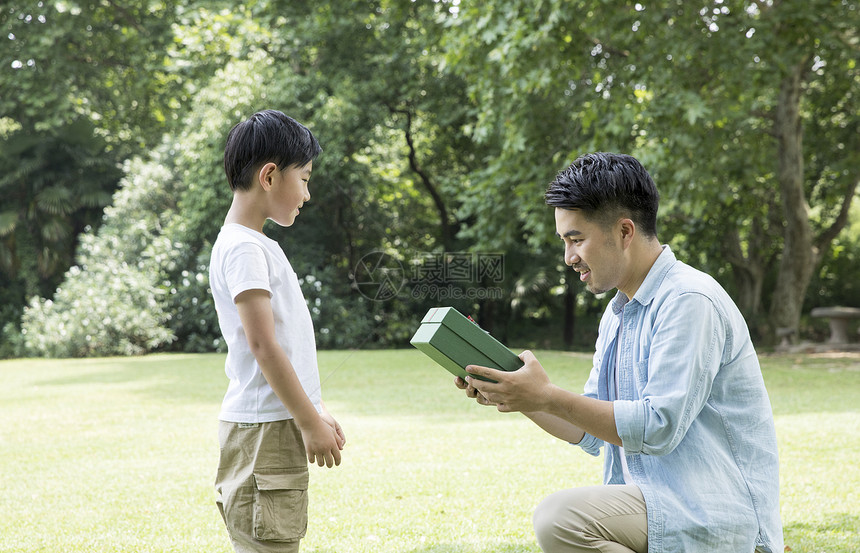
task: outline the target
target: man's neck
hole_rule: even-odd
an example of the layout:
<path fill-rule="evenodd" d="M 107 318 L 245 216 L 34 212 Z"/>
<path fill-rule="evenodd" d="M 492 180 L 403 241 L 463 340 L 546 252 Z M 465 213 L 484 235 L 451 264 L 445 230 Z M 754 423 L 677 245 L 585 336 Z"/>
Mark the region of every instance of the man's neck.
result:
<path fill-rule="evenodd" d="M 630 257 L 631 261 L 629 273 L 629 277 L 626 282 L 619 286 L 618 290 L 625 294 L 631 300 L 644 281 L 657 259 L 663 251 L 662 246 L 656 238 L 652 238 L 638 243 L 631 246 Z"/>

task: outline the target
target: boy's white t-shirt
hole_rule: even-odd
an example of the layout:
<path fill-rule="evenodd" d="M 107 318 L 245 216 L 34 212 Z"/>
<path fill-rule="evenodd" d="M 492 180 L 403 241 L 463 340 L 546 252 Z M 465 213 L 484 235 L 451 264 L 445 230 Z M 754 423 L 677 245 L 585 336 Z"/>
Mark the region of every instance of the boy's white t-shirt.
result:
<path fill-rule="evenodd" d="M 221 229 L 212 250 L 210 265 L 210 285 L 222 334 L 228 347 L 225 370 L 229 383 L 218 419 L 229 422 L 250 423 L 269 422 L 288 419 L 292 416 L 268 384 L 249 346 L 234 299 L 242 292 L 254 289 L 266 290 L 270 295 L 275 324 L 276 339 L 286 353 L 304 390 L 317 410 L 321 412 L 321 395 L 313 323 L 296 275 L 279 244 L 261 233 L 239 224 L 226 224 Z"/>

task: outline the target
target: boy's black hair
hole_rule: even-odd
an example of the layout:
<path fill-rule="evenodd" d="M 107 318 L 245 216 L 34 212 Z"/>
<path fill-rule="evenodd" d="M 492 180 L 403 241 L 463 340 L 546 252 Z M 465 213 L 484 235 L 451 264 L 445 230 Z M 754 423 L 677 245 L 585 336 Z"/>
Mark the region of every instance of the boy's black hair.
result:
<path fill-rule="evenodd" d="M 572 210 L 580 210 L 589 219 L 606 228 L 614 224 L 621 217 L 629 217 L 646 236 L 656 237 L 656 222 L 659 200 L 659 195 L 654 182 L 640 162 L 630 155 L 598 152 L 580 156 L 566 169 L 560 172 L 549 185 L 545 195 L 546 202 L 549 206 Z"/>
<path fill-rule="evenodd" d="M 252 174 L 265 163 L 274 162 L 280 170 L 291 166 L 302 167 L 317 157 L 322 150 L 318 142 L 309 129 L 292 118 L 277 110 L 265 110 L 256 113 L 246 120 L 235 125 L 230 131 L 227 137 L 224 155 L 224 167 L 228 182 L 232 190 L 249 190 L 252 186 Z"/>

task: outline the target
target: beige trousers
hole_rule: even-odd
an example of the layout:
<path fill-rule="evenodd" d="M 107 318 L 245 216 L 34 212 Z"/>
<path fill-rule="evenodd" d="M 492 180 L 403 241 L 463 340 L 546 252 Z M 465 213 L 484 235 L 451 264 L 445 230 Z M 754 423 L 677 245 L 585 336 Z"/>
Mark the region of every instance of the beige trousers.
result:
<path fill-rule="evenodd" d="M 550 495 L 541 502 L 534 513 L 533 522 L 538 543 L 544 553 L 572 553 L 589 552 L 612 553 L 647 553 L 647 529 L 646 506 L 639 487 L 630 485 L 604 485 L 563 490 Z"/>
<path fill-rule="evenodd" d="M 299 551 L 300 540 L 305 534 L 308 517 L 308 463 L 300 431 L 293 419 L 267 423 L 235 423 L 219 421 L 220 460 L 215 485 L 218 495 L 217 502 L 236 553 L 295 553 Z"/>

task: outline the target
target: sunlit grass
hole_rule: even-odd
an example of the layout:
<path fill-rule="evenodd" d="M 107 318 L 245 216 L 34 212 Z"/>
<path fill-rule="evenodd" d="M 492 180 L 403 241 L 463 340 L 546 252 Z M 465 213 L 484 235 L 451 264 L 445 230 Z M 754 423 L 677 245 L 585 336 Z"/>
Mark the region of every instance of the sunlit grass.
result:
<path fill-rule="evenodd" d="M 0 364 L 0 552 L 231 552 L 214 500 L 212 485 L 217 459 L 217 413 L 225 385 L 222 355 L 168 355 L 90 360 L 17 360 Z M 311 468 L 310 526 L 302 550 L 311 553 L 489 553 L 538 552 L 531 529 L 531 511 L 545 495 L 564 487 L 594 484 L 600 481 L 601 461 L 549 437 L 518 415 L 498 413 L 467 400 L 453 386 L 448 373 L 414 350 L 320 352 L 325 402 L 348 434 L 343 464 L 335 469 Z M 776 415 L 782 465 L 782 508 L 787 543 L 794 552 L 850 553 L 860 549 L 860 474 L 855 467 L 860 449 L 860 358 L 772 356 L 761 359 Z M 542 351 L 539 356 L 557 383 L 579 390 L 590 367 L 590 356 Z"/>

